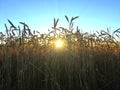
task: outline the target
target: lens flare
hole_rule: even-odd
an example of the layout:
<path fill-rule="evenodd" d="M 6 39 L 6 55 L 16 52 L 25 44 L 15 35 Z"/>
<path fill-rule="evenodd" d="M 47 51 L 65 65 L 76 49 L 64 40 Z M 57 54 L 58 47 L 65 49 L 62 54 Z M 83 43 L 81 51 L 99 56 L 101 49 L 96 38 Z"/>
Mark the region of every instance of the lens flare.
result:
<path fill-rule="evenodd" d="M 63 47 L 63 41 L 61 40 L 57 40 L 55 43 L 56 48 L 60 48 Z"/>

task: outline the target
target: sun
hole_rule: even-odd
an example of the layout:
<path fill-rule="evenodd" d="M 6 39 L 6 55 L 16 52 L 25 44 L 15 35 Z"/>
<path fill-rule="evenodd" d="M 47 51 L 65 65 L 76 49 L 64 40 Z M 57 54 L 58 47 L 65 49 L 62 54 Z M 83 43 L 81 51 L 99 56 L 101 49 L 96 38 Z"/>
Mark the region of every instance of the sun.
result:
<path fill-rule="evenodd" d="M 53 44 L 54 42 L 54 46 L 55 50 L 61 50 L 59 51 L 64 50 L 65 51 L 67 47 L 67 41 L 65 39 L 57 38 L 58 39 L 54 40 Z"/>
<path fill-rule="evenodd" d="M 56 48 L 60 48 L 63 47 L 63 41 L 61 40 L 57 40 L 55 43 Z"/>

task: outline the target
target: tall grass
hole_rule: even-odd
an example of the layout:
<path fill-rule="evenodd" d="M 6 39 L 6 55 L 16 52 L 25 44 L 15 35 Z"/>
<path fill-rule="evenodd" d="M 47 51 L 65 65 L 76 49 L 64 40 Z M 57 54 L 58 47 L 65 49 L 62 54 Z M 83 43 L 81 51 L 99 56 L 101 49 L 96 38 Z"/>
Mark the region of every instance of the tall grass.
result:
<path fill-rule="evenodd" d="M 9 20 L 7 21 L 10 23 L 11 27 L 8 29 L 7 25 L 5 23 L 6 30 L 6 34 L 0 33 L 1 42 L 0 49 L 0 90 L 119 90 L 120 88 L 120 47 L 117 37 L 119 38 L 119 35 L 120 29 L 115 30 L 112 35 L 111 33 L 110 35 L 108 28 L 107 31 L 102 30 L 93 34 L 85 33 L 81 33 L 78 27 L 74 29 L 73 21 L 79 17 L 72 17 L 70 20 L 66 15 L 65 17 L 66 19 L 69 24 L 69 28 L 67 29 L 63 27 L 57 27 L 57 26 L 59 19 L 54 19 L 54 24 L 47 34 L 41 34 L 37 31 L 32 32 L 27 24 L 26 24 L 22 22 L 19 23 L 23 25 L 23 29 L 20 29 L 20 27 L 15 27 L 13 23 Z M 66 46 L 60 49 L 55 48 L 54 44 L 53 42 L 59 38 L 65 41 L 66 41 Z M 76 29 L 76 32 L 72 32 L 75 31 Z"/>

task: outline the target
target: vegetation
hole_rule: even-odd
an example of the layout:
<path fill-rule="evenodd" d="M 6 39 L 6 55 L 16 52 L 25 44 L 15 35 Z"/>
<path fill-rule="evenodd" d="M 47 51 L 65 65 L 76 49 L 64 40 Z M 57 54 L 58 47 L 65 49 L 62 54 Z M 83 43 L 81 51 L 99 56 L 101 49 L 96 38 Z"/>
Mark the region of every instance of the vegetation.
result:
<path fill-rule="evenodd" d="M 17 28 L 9 19 L 8 22 L 12 25 L 8 28 L 6 24 L 5 25 L 6 30 L 6 34 L 0 33 L 0 90 L 119 90 L 120 88 L 120 42 L 119 44 L 120 36 L 120 28 L 116 30 L 111 34 L 107 27 L 107 31 L 102 30 L 93 34 L 85 32 L 81 32 L 79 28 L 74 26 L 74 20 L 78 18 L 78 16 L 70 19 L 66 16 L 65 17 L 68 23 L 68 28 L 60 27 L 56 27 L 60 19 L 54 19 L 54 23 L 52 28 L 48 30 L 48 33 L 42 34 L 36 30 L 32 32 L 28 25 L 23 22 L 19 22 L 24 26 L 22 30 L 19 25 Z"/>

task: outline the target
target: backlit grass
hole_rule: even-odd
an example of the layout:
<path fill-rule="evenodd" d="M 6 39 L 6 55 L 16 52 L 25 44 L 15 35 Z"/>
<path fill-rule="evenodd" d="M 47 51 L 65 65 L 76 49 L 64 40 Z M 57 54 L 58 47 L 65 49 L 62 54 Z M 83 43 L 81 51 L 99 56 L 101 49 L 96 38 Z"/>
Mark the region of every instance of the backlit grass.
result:
<path fill-rule="evenodd" d="M 69 28 L 67 29 L 63 27 L 57 27 L 59 19 L 54 19 L 54 24 L 52 28 L 45 34 L 41 34 L 37 31 L 32 32 L 27 24 L 20 22 L 24 27 L 23 30 L 18 26 L 17 28 L 9 19 L 8 21 L 11 26 L 9 29 L 5 23 L 6 34 L 0 33 L 0 90 L 119 90 L 120 88 L 120 46 L 119 41 L 120 29 L 115 30 L 111 35 L 108 28 L 107 31 L 100 30 L 102 31 L 91 34 L 82 32 L 81 33 L 78 27 L 73 27 L 73 21 L 79 17 L 73 17 L 69 20 L 68 16 L 64 16 L 69 24 Z"/>

